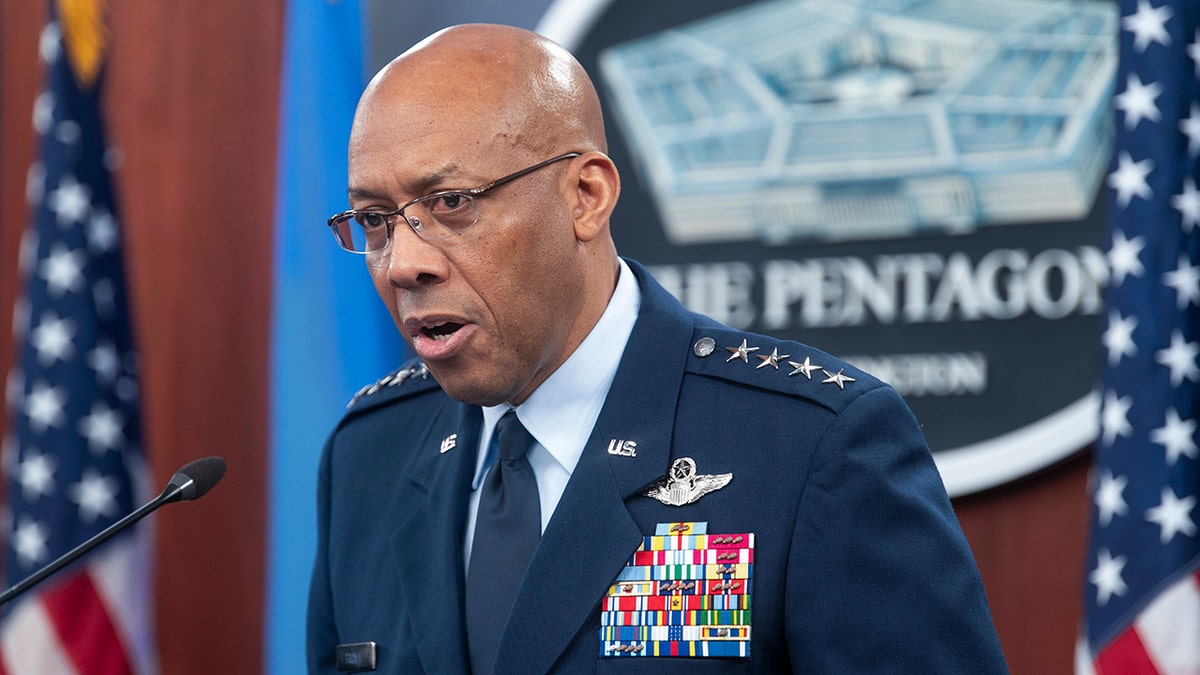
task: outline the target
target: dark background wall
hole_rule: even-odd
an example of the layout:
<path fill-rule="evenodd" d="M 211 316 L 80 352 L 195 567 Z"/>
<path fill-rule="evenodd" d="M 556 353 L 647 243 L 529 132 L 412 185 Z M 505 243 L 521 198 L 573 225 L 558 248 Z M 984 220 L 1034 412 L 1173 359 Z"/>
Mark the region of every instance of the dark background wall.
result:
<path fill-rule="evenodd" d="M 137 332 L 142 351 L 146 445 L 158 486 L 179 466 L 196 457 L 220 453 L 231 463 L 227 479 L 203 501 L 156 514 L 158 629 L 164 673 L 243 673 L 261 671 L 266 507 L 268 341 L 277 108 L 283 1 L 204 0 L 163 3 L 152 0 L 109 0 L 112 44 L 106 92 L 110 142 L 124 153 L 117 175 Z M 1088 509 L 1086 482 L 1089 456 L 1084 451 L 1064 463 L 1018 483 L 954 503 L 982 572 L 1003 646 L 1013 673 L 1069 673 L 1080 610 Z M 32 106 L 40 81 L 36 42 L 44 19 L 43 2 L 0 2 L 0 327 L 0 370 L 7 371 L 14 354 L 7 325 L 18 290 L 16 251 L 28 219 L 24 196 L 25 174 L 33 158 Z"/>

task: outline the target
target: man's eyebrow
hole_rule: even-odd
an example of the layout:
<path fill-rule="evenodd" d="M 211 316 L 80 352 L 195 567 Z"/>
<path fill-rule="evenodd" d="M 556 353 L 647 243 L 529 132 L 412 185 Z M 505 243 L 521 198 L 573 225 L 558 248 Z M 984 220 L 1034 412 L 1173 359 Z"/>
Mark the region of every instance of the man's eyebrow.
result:
<path fill-rule="evenodd" d="M 457 164 L 450 164 L 437 171 L 428 174 L 416 180 L 412 185 L 411 189 L 414 197 L 426 194 L 431 191 L 433 187 L 442 184 L 460 171 Z M 347 192 L 350 199 L 373 200 L 394 200 L 398 197 L 371 189 L 349 186 Z M 454 186 L 448 189 L 469 189 L 474 186 Z"/>
<path fill-rule="evenodd" d="M 347 188 L 347 193 L 350 200 L 359 199 L 364 200 L 387 199 L 388 196 L 371 190 L 358 188 L 352 186 Z"/>

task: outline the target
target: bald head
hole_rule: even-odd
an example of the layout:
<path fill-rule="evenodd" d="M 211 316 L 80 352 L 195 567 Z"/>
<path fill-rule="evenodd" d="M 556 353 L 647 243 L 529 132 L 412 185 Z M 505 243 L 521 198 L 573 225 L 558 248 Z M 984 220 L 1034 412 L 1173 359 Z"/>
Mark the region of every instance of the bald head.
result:
<path fill-rule="evenodd" d="M 392 61 L 375 76 L 362 97 L 356 118 L 378 114 L 397 105 L 420 107 L 441 124 L 455 124 L 467 134 L 471 128 L 477 133 L 492 132 L 514 149 L 527 150 L 534 156 L 571 150 L 582 152 L 607 150 L 599 98 L 589 77 L 575 58 L 561 46 L 533 32 L 509 26 L 482 24 L 453 26 L 433 34 Z"/>

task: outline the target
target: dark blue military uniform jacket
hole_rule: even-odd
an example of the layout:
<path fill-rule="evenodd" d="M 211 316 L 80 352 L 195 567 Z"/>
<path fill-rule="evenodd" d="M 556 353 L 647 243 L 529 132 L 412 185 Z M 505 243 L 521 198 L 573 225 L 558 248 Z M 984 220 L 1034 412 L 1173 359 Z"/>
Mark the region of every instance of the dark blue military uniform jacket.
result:
<path fill-rule="evenodd" d="M 496 672 L 994 673 L 1006 670 L 977 570 L 915 419 L 895 390 L 849 365 L 806 345 L 740 332 L 689 312 L 631 261 L 642 291 L 641 309 L 604 408 L 548 526 L 516 599 L 497 659 Z M 310 673 L 335 672 L 335 649 L 341 644 L 374 642 L 379 673 L 455 673 L 468 671 L 464 623 L 462 541 L 481 418 L 480 408 L 452 401 L 416 362 L 386 377 L 357 398 L 324 449 L 319 478 L 319 540 L 309 599 L 307 648 Z M 705 523 L 708 532 L 754 534 L 748 655 L 744 657 L 653 656 L 651 648 L 602 651 L 601 613 L 615 580 L 659 523 Z M 733 474 L 727 485 L 679 507 L 644 495 L 681 458 L 692 458 L 698 475 Z"/>

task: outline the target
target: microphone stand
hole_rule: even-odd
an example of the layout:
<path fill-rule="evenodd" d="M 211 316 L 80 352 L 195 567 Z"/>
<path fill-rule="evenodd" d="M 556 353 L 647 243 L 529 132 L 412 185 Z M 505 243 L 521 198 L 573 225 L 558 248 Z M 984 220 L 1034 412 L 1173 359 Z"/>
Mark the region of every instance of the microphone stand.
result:
<path fill-rule="evenodd" d="M 0 607 L 106 541 L 116 534 L 132 525 L 165 504 L 183 499 L 185 488 L 192 486 L 193 481 L 189 478 L 183 485 L 169 484 L 158 497 L 127 515 L 112 525 L 0 594 Z"/>

